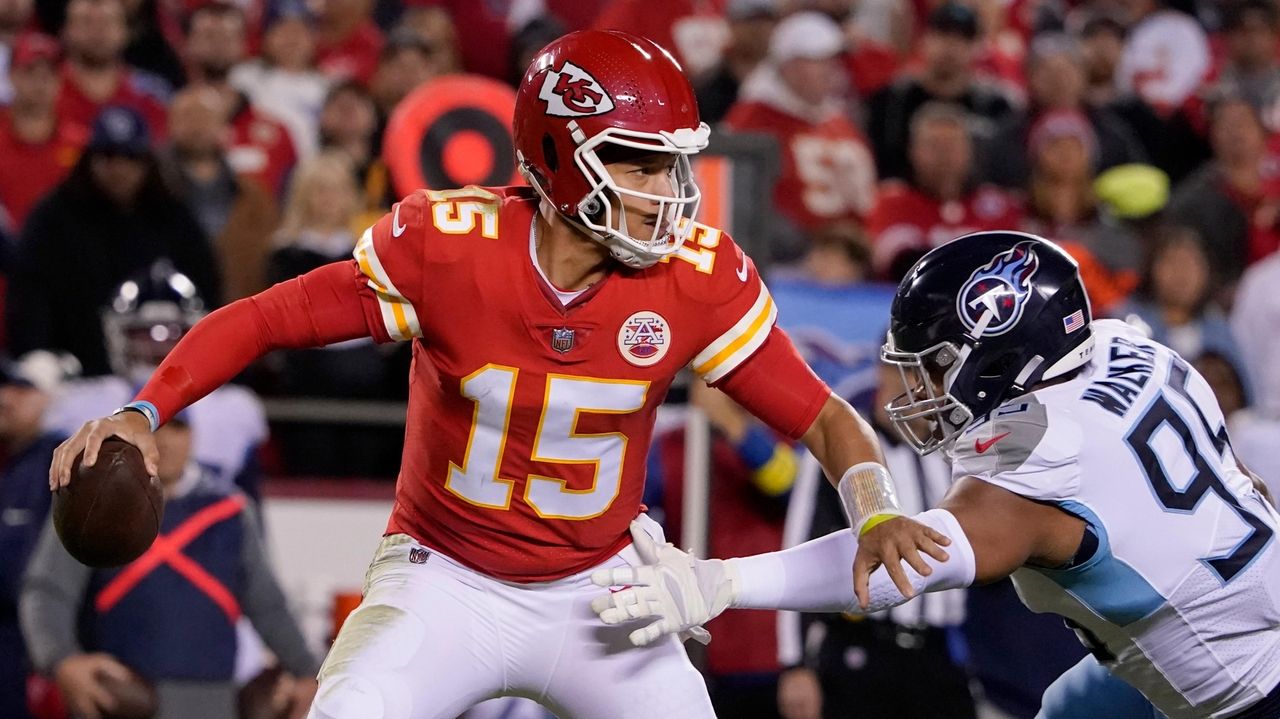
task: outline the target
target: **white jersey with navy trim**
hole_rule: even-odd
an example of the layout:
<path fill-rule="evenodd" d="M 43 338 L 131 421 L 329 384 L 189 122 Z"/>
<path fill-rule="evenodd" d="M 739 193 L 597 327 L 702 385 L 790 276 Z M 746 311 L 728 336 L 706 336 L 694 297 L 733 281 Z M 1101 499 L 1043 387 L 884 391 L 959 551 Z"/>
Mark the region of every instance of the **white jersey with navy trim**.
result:
<path fill-rule="evenodd" d="M 184 412 L 190 416 L 194 458 L 221 487 L 232 488 L 255 450 L 268 436 L 265 411 L 259 397 L 244 387 L 228 384 L 217 389 L 198 401 Z M 44 418 L 46 429 L 67 435 L 74 433 L 85 422 L 108 415 L 134 398 L 137 388 L 126 379 L 116 376 L 98 376 L 68 383 L 51 405 Z"/>
<path fill-rule="evenodd" d="M 1022 567 L 1013 578 L 1024 603 L 1034 611 L 1060 614 L 1077 626 L 1081 637 L 1113 673 L 1136 687 L 1169 719 L 1232 716 L 1267 695 L 1280 681 L 1280 515 L 1253 489 L 1250 479 L 1238 467 L 1227 438 L 1223 416 L 1206 381 L 1175 353 L 1119 321 L 1093 322 L 1097 345 L 1092 359 L 1076 377 L 1007 402 L 964 433 L 952 447 L 953 477 L 973 476 L 1032 499 L 1055 504 L 1089 522 L 1100 544 L 1091 558 L 1065 571 Z"/>

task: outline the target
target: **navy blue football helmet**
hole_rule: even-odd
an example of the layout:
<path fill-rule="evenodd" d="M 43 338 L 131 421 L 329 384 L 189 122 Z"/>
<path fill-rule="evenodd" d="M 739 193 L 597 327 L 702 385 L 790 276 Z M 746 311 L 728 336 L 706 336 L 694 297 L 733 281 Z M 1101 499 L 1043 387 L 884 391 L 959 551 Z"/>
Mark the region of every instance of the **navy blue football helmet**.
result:
<path fill-rule="evenodd" d="M 176 270 L 169 260 L 161 259 L 131 277 L 120 285 L 101 315 L 109 360 L 114 373 L 136 383 L 144 383 L 167 354 L 177 343 L 205 314 L 205 306 L 194 284 L 187 276 Z"/>
<path fill-rule="evenodd" d="M 901 282 L 892 303 L 890 328 L 881 359 L 899 368 L 906 391 L 885 406 L 889 416 L 906 441 L 923 455 L 946 445 L 976 420 L 1007 400 L 1022 394 L 1038 383 L 1064 375 L 1087 362 L 1092 352 L 1091 310 L 1076 262 L 1056 245 L 1038 236 L 1008 231 L 968 234 L 932 250 L 916 263 Z"/>

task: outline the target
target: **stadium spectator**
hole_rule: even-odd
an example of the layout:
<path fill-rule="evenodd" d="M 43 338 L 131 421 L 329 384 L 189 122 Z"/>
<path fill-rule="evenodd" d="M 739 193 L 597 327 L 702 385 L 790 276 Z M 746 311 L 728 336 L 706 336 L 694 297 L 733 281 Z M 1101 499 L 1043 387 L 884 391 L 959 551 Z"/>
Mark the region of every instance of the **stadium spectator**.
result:
<path fill-rule="evenodd" d="M 325 75 L 336 80 L 352 78 L 366 86 L 372 78 L 384 40 L 383 33 L 372 20 L 373 0 L 326 0 L 320 7 L 317 30 L 316 65 Z"/>
<path fill-rule="evenodd" d="M 900 719 L 972 719 L 977 715 L 962 657 L 954 652 L 960 626 L 965 618 L 966 590 L 960 589 L 917 597 L 883 613 L 866 617 L 832 614 L 806 614 L 801 621 L 784 624 L 793 634 L 790 644 L 805 648 L 801 659 L 779 678 L 778 706 L 784 719 L 813 719 L 846 716 L 853 707 L 862 715 Z M 921 457 L 901 439 L 882 408 L 903 391 L 898 368 L 880 363 L 872 406 L 867 409 L 905 512 L 921 512 L 935 507 L 951 487 L 951 470 L 945 458 L 937 454 Z M 800 541 L 822 536 L 848 526 L 839 497 L 829 484 L 816 477 L 811 482 L 798 482 L 787 522 L 804 528 Z M 802 502 L 797 494 L 802 490 L 814 495 Z M 922 682 L 930 688 L 927 692 L 917 691 Z"/>
<path fill-rule="evenodd" d="M 12 98 L 12 87 L 10 83 L 9 76 L 15 42 L 19 34 L 28 28 L 33 12 L 34 0 L 7 0 L 0 4 L 0 106 L 8 105 Z"/>
<path fill-rule="evenodd" d="M 1204 31 L 1195 19 L 1180 11 L 1167 7 L 1167 0 L 1116 0 L 1115 5 L 1120 20 L 1127 28 L 1127 37 L 1116 71 L 1116 82 L 1121 91 L 1133 92 L 1162 114 L 1167 115 L 1181 108 L 1199 87 L 1209 73 L 1211 60 L 1208 40 Z"/>
<path fill-rule="evenodd" d="M 242 494 L 208 483 L 203 469 L 191 458 L 192 432 L 181 415 L 155 434 L 160 452 L 158 477 L 164 489 L 165 507 L 158 540 L 148 552 L 154 564 L 143 558 L 125 568 L 95 570 L 78 563 L 62 546 L 50 521 L 45 524 L 22 587 L 19 611 L 23 634 L 36 669 L 54 676 L 68 706 L 78 716 L 95 717 L 112 708 L 105 679 L 130 680 L 130 670 L 155 687 L 158 703 L 157 719 L 232 719 L 237 716 L 236 686 L 232 679 L 236 646 L 236 621 L 242 614 L 251 620 L 290 676 L 290 718 L 302 718 L 314 695 L 319 664 L 289 612 L 286 600 L 267 561 L 255 505 Z"/>
<path fill-rule="evenodd" d="M 316 48 L 314 29 L 316 18 L 304 0 L 280 0 L 269 5 L 269 11 L 265 16 L 262 55 L 236 65 L 230 72 L 229 79 L 231 86 L 243 93 L 252 105 L 277 119 L 287 127 L 299 157 L 308 157 L 317 150 L 317 119 L 331 80 L 317 70 L 314 63 Z"/>
<path fill-rule="evenodd" d="M 1121 90 L 1116 75 L 1125 46 L 1125 27 L 1107 14 L 1100 13 L 1085 21 L 1079 35 L 1088 79 L 1084 102 L 1093 110 L 1109 112 L 1123 121 L 1132 131 L 1141 144 L 1149 161 L 1174 179 L 1180 179 L 1198 166 L 1209 153 L 1197 130 L 1182 111 L 1166 118 L 1160 115 L 1132 90 Z"/>
<path fill-rule="evenodd" d="M 278 282 L 303 274 L 321 265 L 349 256 L 354 249 L 357 237 L 353 221 L 358 209 L 358 191 L 353 181 L 350 159 L 339 151 L 325 151 L 301 165 L 292 179 L 282 222 L 275 239 L 276 247 L 269 260 L 271 281 Z"/>
<path fill-rule="evenodd" d="M 342 152 L 350 162 L 355 180 L 360 188 L 362 198 L 360 211 L 354 223 L 358 226 L 369 227 L 390 209 L 394 192 L 386 166 L 376 152 L 375 143 L 378 119 L 376 108 L 368 92 L 352 80 L 333 86 L 326 98 L 319 120 L 320 142 L 322 149 Z"/>
<path fill-rule="evenodd" d="M 845 115 L 841 94 L 847 80 L 840 58 L 844 48 L 844 36 L 839 26 L 824 14 L 810 11 L 790 15 L 778 24 L 770 40 L 768 59 L 757 67 L 744 83 L 738 101 L 723 122 L 727 129 L 768 134 L 777 140 L 783 164 L 774 189 L 774 207 L 801 232 L 808 232 L 826 223 L 859 219 L 869 212 L 875 198 L 876 173 L 873 158 L 860 132 Z"/>
<path fill-rule="evenodd" d="M 164 136 L 166 115 L 165 104 L 170 88 L 162 79 L 130 67 L 122 60 L 127 37 L 125 10 L 122 0 L 71 0 L 66 7 L 66 21 L 61 33 L 65 59 L 62 69 L 62 83 L 57 103 L 58 115 L 86 128 L 90 126 L 101 109 L 109 105 L 128 106 L 139 112 L 157 137 Z"/>
<path fill-rule="evenodd" d="M 129 107 L 105 107 L 95 121 L 88 145 L 71 174 L 32 210 L 20 239 L 6 303 L 10 348 L 16 355 L 35 349 L 55 349 L 70 352 L 80 360 L 88 376 L 110 371 L 98 312 L 123 280 L 163 256 L 189 276 L 214 306 L 221 294 L 215 257 L 194 217 L 163 183 L 150 144 L 149 131 L 142 116 Z"/>
<path fill-rule="evenodd" d="M 1100 107 L 1109 105 L 1121 95 L 1116 79 L 1117 70 L 1124 51 L 1125 27 L 1108 14 L 1099 13 L 1085 20 L 1078 33 L 1086 79 L 1085 99 L 1091 106 Z"/>
<path fill-rule="evenodd" d="M 1233 416 L 1229 430 L 1234 449 L 1249 468 L 1266 480 L 1274 496 L 1280 496 L 1280 452 L 1276 452 L 1276 437 L 1280 435 L 1280 366 L 1272 360 L 1280 350 L 1280 298 L 1280 252 L 1251 266 L 1242 277 L 1231 313 L 1233 335 L 1239 346 L 1253 389 L 1251 407 Z"/>
<path fill-rule="evenodd" d="M 123 52 L 123 59 L 127 64 L 162 79 L 172 88 L 181 87 L 186 81 L 181 59 L 166 35 L 163 0 L 126 0 L 125 5 L 128 40 Z"/>
<path fill-rule="evenodd" d="M 719 13 L 724 4 L 723 0 L 708 2 L 700 0 L 606 0 L 594 23 L 594 29 L 616 29 L 634 33 L 652 40 L 669 51 L 681 64 L 689 77 L 697 77 L 713 67 L 728 36 L 727 24 Z"/>
<path fill-rule="evenodd" d="M 732 0 L 726 5 L 725 13 L 729 28 L 729 38 L 718 62 L 694 83 L 702 120 L 714 125 L 723 120 L 737 99 L 741 85 L 750 74 L 767 57 L 770 38 L 779 18 L 779 12 L 773 0 Z"/>
<path fill-rule="evenodd" d="M 1214 288 L 1210 266 L 1202 244 L 1193 229 L 1174 225 L 1165 227 L 1158 233 L 1140 284 L 1131 301 L 1116 311 L 1116 316 L 1123 318 L 1134 316 L 1147 326 L 1153 339 L 1172 348 L 1189 361 L 1194 361 L 1206 351 L 1213 351 L 1228 358 L 1235 365 L 1241 368 L 1240 354 L 1226 317 L 1212 302 Z"/>
<path fill-rule="evenodd" d="M 976 139 L 983 142 L 993 134 L 996 125 L 1008 118 L 1014 109 L 1010 101 L 1000 90 L 974 78 L 973 67 L 977 46 L 978 26 L 976 15 L 967 6 L 954 2 L 945 2 L 929 14 L 927 28 L 920 41 L 922 64 L 918 71 L 908 72 L 873 97 L 868 106 L 868 133 L 874 148 L 878 173 L 881 178 L 902 178 L 909 172 L 908 148 L 911 125 L 916 111 L 927 102 L 941 100 L 963 106 L 972 116 L 973 132 Z"/>
<path fill-rule="evenodd" d="M 383 126 L 398 103 L 420 85 L 445 73 L 446 67 L 434 48 L 418 35 L 406 29 L 399 29 L 390 34 L 380 54 L 377 68 L 370 85 L 370 93 L 377 107 Z"/>
<path fill-rule="evenodd" d="M 352 226 L 360 209 L 360 195 L 353 179 L 350 160 L 338 151 L 325 151 L 302 163 L 293 177 L 281 226 L 275 237 L 275 248 L 267 259 L 267 279 L 272 284 L 294 278 L 320 266 L 351 257 L 360 230 Z M 320 349 L 289 350 L 282 353 L 279 372 L 279 388 L 285 395 L 368 399 L 384 396 L 388 367 L 384 360 L 386 354 L 370 340 L 360 340 Z M 365 442 L 353 441 L 352 429 L 328 426 L 324 427 L 283 428 L 276 435 L 287 464 L 296 472 L 318 474 L 358 474 L 362 467 L 377 466 L 372 456 L 388 449 L 376 438 Z"/>
<path fill-rule="evenodd" d="M 558 17 L 544 12 L 535 16 L 513 33 L 512 42 L 511 61 L 509 65 L 508 83 L 514 86 L 519 85 L 526 71 L 542 48 L 567 32 L 566 27 Z M 446 57 L 442 55 L 434 64 L 443 68 Z"/>
<path fill-rule="evenodd" d="M 44 352 L 34 352 L 0 368 L 0 514 L 0 553 L 5 558 L 0 564 L 0 715 L 10 719 L 28 719 L 26 684 L 31 668 L 18 624 L 17 611 L 22 575 L 49 510 L 52 495 L 48 490 L 47 472 L 53 452 L 63 436 L 43 430 L 42 422 L 46 409 L 64 379 L 79 369 L 74 360 Z"/>
<path fill-rule="evenodd" d="M 884 338 L 884 318 L 888 315 L 894 287 L 890 284 L 873 281 L 870 242 L 866 233 L 855 223 L 828 225 L 811 234 L 808 251 L 801 262 L 791 267 L 777 267 L 769 273 L 770 291 L 778 307 L 782 323 L 806 361 L 837 395 L 852 402 L 873 391 L 876 383 L 874 372 Z"/>
<path fill-rule="evenodd" d="M 171 187 L 186 204 L 211 242 L 218 259 L 224 282 L 224 299 L 230 302 L 265 289 L 265 259 L 270 247 L 270 237 L 279 221 L 276 203 L 267 190 L 257 183 L 232 171 L 225 147 L 231 135 L 225 98 L 212 88 L 197 86 L 179 91 L 170 107 L 170 142 L 162 155 L 162 166 Z"/>
<path fill-rule="evenodd" d="M 1098 201 L 1093 187 L 1098 155 L 1097 137 L 1090 122 L 1082 113 L 1070 110 L 1044 112 L 1031 129 L 1028 140 L 1031 169 L 1023 230 L 1052 239 L 1062 245 L 1080 263 L 1093 310 L 1105 317 L 1115 304 L 1127 297 L 1137 284 L 1143 259 L 1141 243 L 1135 233 L 1118 221 Z"/>
<path fill-rule="evenodd" d="M 1017 227 L 1022 214 L 1014 198 L 994 186 L 974 184 L 974 145 L 969 130 L 969 117 L 962 107 L 941 103 L 932 103 L 921 108 L 911 121 L 909 149 L 911 181 L 893 179 L 883 184 L 875 207 L 868 218 L 868 230 L 873 239 L 874 266 L 878 275 L 896 282 L 923 253 L 960 235 L 976 231 Z"/>
<path fill-rule="evenodd" d="M 0 168 L 0 205 L 9 217 L 13 234 L 19 232 L 33 205 L 65 176 L 74 164 L 87 138 L 87 130 L 58 115 L 55 106 L 59 84 L 57 65 L 58 47 L 52 37 L 36 33 L 26 33 L 18 38 L 13 47 L 9 73 L 14 89 L 13 101 L 8 108 L 0 108 Z"/>
<path fill-rule="evenodd" d="M 1226 53 L 1216 79 L 1220 91 L 1244 97 L 1257 110 L 1267 128 L 1272 131 L 1280 130 L 1280 63 L 1277 59 L 1278 39 L 1280 31 L 1280 13 L 1272 0 L 1238 0 L 1222 7 L 1222 31 Z"/>
<path fill-rule="evenodd" d="M 1210 108 L 1210 139 L 1213 150 L 1213 159 L 1187 178 L 1176 188 L 1168 209 L 1173 218 L 1195 230 L 1205 244 L 1215 285 L 1227 288 L 1234 285 L 1246 266 L 1275 251 L 1280 245 L 1280 166 L 1267 156 L 1267 134 L 1255 109 L 1241 97 L 1225 97 Z"/>
<path fill-rule="evenodd" d="M 281 193 L 288 174 L 297 159 L 297 151 L 286 127 L 275 117 L 255 106 L 248 97 L 234 88 L 228 80 L 232 69 L 244 59 L 248 39 L 245 13 L 237 6 L 226 2 L 214 1 L 197 7 L 188 19 L 184 53 L 190 84 L 210 87 L 222 94 L 230 109 L 232 135 L 228 152 L 229 161 L 235 171 L 260 181 L 273 193 Z"/>
<path fill-rule="evenodd" d="M 1065 111 L 1081 114 L 1090 127 L 1096 156 L 1092 158 L 1095 170 L 1145 160 L 1144 148 L 1124 121 L 1106 107 L 1090 107 L 1083 102 L 1086 85 L 1084 61 L 1078 41 L 1066 35 L 1047 33 L 1037 36 L 1030 46 L 1026 61 L 1028 104 L 1026 111 L 1016 113 L 998 127 L 985 156 L 984 179 L 1007 188 L 1024 188 L 1029 178 L 1030 160 L 1025 150 L 1032 126 L 1046 113 Z"/>
<path fill-rule="evenodd" d="M 411 0 L 406 6 L 396 25 L 397 29 L 406 29 L 417 35 L 435 49 L 447 74 L 471 71 L 464 67 L 459 32 L 447 8 L 430 0 Z M 477 25 L 473 23 L 467 25 L 464 30 L 470 32 L 478 32 Z"/>

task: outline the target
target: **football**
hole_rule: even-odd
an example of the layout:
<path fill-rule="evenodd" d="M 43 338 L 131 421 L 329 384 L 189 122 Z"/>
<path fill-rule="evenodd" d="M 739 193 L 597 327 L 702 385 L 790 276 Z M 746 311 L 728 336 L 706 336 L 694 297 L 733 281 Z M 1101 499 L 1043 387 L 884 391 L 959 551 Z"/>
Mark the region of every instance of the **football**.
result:
<path fill-rule="evenodd" d="M 83 453 L 76 458 L 70 484 L 54 493 L 52 510 L 55 529 L 63 545 L 74 558 L 90 567 L 107 568 L 125 565 L 142 555 L 151 545 L 158 533 L 163 513 L 163 494 L 159 481 L 148 476 L 141 453 L 135 446 L 111 437 L 102 443 L 96 463 L 90 467 L 82 466 Z"/>

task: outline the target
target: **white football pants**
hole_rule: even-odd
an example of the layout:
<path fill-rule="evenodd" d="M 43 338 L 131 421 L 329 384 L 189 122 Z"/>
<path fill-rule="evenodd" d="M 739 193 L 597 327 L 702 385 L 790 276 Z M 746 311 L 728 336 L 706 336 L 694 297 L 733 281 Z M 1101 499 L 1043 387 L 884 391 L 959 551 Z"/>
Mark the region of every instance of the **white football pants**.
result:
<path fill-rule="evenodd" d="M 476 703 L 497 696 L 523 696 L 536 700 L 563 719 L 715 719 L 705 684 L 674 635 L 645 648 L 631 647 L 626 638 L 634 626 L 606 627 L 589 607 L 592 598 L 606 591 L 590 582 L 591 569 L 553 582 L 526 584 L 504 582 L 472 570 L 431 549 L 423 563 L 410 562 L 410 549 L 425 549 L 406 534 L 384 537 L 366 576 L 363 603 L 346 620 L 319 673 L 319 689 L 308 719 L 453 719 Z M 634 550 L 629 546 L 600 567 L 639 563 Z M 652 535 L 662 542 L 661 529 L 650 521 Z"/>

